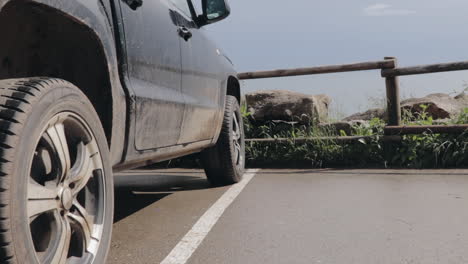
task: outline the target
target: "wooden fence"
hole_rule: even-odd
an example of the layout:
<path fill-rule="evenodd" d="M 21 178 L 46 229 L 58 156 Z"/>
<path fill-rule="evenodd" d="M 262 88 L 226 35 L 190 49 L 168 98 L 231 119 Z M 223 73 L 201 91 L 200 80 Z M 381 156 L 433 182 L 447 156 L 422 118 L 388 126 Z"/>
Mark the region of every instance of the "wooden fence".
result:
<path fill-rule="evenodd" d="M 421 134 L 426 132 L 441 133 L 452 133 L 457 134 L 462 133 L 468 130 L 468 125 L 449 125 L 427 126 L 401 126 L 401 110 L 400 97 L 399 76 L 404 76 L 444 72 L 455 71 L 468 70 L 468 61 L 440 64 L 422 65 L 410 67 L 404 67 L 398 68 L 396 57 L 386 57 L 381 61 L 365 62 L 352 64 L 348 64 L 324 66 L 306 68 L 286 69 L 281 69 L 269 71 L 265 71 L 247 72 L 238 74 L 238 79 L 243 80 L 282 77 L 323 74 L 360 71 L 375 70 L 381 70 L 381 76 L 385 79 L 387 103 L 388 123 L 385 129 L 385 135 L 389 136 L 411 134 Z M 250 139 L 247 141 L 272 142 L 280 142 L 287 139 Z M 335 141 L 346 142 L 354 139 L 347 137 L 336 137 Z M 299 141 L 315 140 L 314 139 L 302 139 Z"/>

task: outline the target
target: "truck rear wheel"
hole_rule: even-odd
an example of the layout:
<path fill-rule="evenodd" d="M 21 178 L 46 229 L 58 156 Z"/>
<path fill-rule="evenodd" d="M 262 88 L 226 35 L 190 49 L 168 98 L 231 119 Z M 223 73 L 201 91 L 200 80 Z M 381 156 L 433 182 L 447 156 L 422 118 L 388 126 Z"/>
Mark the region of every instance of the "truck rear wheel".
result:
<path fill-rule="evenodd" d="M 236 98 L 232 96 L 227 96 L 226 99 L 224 117 L 222 128 L 217 144 L 213 147 L 205 150 L 201 153 L 201 160 L 208 179 L 213 185 L 225 185 L 237 183 L 241 180 L 245 170 L 245 153 L 244 132 L 243 121 L 239 104 Z"/>
<path fill-rule="evenodd" d="M 106 137 L 98 117 L 90 102 L 80 90 L 71 84 L 62 80 L 46 78 L 0 80 L 0 246 L 0 263 L 30 264 L 105 263 L 110 241 L 113 218 L 113 183 Z"/>

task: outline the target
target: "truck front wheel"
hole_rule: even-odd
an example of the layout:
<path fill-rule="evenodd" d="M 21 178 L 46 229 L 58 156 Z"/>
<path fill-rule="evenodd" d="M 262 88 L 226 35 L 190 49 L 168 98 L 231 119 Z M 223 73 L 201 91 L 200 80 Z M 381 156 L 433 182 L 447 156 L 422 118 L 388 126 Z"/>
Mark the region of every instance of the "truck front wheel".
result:
<path fill-rule="evenodd" d="M 113 184 L 107 142 L 101 123 L 91 103 L 79 89 L 66 81 L 48 78 L 0 80 L 0 257 L 0 263 L 29 264 L 105 263 L 110 241 L 113 218 Z"/>

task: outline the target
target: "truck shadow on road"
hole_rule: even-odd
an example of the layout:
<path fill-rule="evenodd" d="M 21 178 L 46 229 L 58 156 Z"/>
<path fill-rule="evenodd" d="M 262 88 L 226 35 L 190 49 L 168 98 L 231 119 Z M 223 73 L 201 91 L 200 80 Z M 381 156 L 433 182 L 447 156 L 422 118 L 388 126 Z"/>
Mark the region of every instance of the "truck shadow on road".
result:
<path fill-rule="evenodd" d="M 201 177 L 196 174 L 194 176 L 188 175 L 161 174 L 159 173 L 138 173 L 130 172 L 125 174 L 119 175 L 114 178 L 115 191 L 114 220 L 114 224 L 137 212 L 147 207 L 176 192 L 206 189 L 212 188 L 205 177 Z"/>

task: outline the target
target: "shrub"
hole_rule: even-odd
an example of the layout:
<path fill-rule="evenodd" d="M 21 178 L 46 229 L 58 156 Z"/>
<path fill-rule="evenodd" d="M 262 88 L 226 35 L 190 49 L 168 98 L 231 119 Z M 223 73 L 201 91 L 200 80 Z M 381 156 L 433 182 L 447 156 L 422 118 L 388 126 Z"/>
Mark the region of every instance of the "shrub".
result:
<path fill-rule="evenodd" d="M 402 143 L 384 146 L 381 139 L 383 134 L 385 122 L 377 118 L 372 119 L 368 124 L 354 126 L 352 136 L 371 136 L 370 139 L 361 139 L 355 143 L 342 145 L 331 139 L 323 140 L 316 140 L 304 143 L 298 143 L 294 140 L 299 137 L 322 137 L 347 136 L 342 130 L 338 135 L 332 131 L 312 126 L 292 124 L 284 130 L 284 125 L 273 122 L 257 125 L 246 112 L 244 121 L 246 125 L 246 134 L 248 138 L 288 138 L 288 142 L 280 143 L 250 142 L 246 144 L 247 162 L 249 166 L 290 167 L 304 166 L 309 167 L 340 167 L 344 166 L 363 167 L 387 166 L 409 168 L 440 168 L 468 166 L 468 132 L 458 135 L 451 135 L 426 133 L 421 135 L 409 135 L 403 136 Z M 404 110 L 403 117 L 403 123 L 409 125 L 433 125 L 433 118 L 426 112 L 427 106 L 421 105 L 422 112 L 414 113 Z M 447 122 L 453 124 L 468 124 L 468 107 L 456 118 Z"/>

